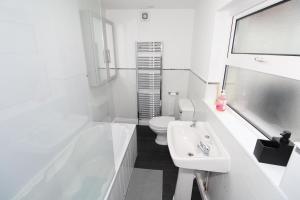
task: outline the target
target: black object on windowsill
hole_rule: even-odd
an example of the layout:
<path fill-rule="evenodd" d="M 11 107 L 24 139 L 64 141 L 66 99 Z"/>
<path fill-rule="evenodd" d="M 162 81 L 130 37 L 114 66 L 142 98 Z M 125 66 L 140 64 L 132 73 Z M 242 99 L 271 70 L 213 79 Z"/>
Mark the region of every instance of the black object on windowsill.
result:
<path fill-rule="evenodd" d="M 259 162 L 277 165 L 284 166 L 286 166 L 289 160 L 291 154 L 294 147 L 294 143 L 290 142 L 291 132 L 287 131 L 285 131 L 280 135 L 283 137 L 276 137 L 271 140 L 257 140 L 257 142 L 254 150 L 254 154 Z"/>

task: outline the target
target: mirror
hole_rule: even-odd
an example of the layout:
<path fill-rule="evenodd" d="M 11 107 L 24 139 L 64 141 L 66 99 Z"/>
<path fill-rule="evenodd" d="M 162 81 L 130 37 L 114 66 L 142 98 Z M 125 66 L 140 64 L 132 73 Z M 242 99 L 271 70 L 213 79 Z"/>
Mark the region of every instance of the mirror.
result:
<path fill-rule="evenodd" d="M 99 86 L 107 81 L 108 77 L 106 62 L 104 58 L 105 46 L 103 34 L 103 28 L 102 21 L 100 15 L 88 10 L 81 10 L 80 13 L 82 30 L 86 61 L 88 78 L 90 86 L 95 87 Z"/>
<path fill-rule="evenodd" d="M 103 23 L 105 47 L 106 47 L 105 52 L 105 56 L 107 68 L 109 69 L 109 75 L 110 79 L 114 78 L 116 75 L 117 71 L 116 52 L 114 32 L 114 24 L 110 21 L 104 18 L 103 19 Z"/>

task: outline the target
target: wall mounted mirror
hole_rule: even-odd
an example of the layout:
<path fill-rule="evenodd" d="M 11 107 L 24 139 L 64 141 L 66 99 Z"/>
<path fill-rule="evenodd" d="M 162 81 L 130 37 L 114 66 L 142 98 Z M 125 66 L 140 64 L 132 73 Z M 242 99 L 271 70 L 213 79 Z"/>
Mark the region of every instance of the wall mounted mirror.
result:
<path fill-rule="evenodd" d="M 114 34 L 115 34 L 114 28 L 114 24 L 110 21 L 104 18 L 103 19 L 103 29 L 105 45 L 105 62 L 109 71 L 109 77 L 110 79 L 114 78 L 117 74 L 117 65 L 116 50 L 116 46 L 115 38 Z"/>
<path fill-rule="evenodd" d="M 85 10 L 80 11 L 83 40 L 84 44 L 88 78 L 90 86 L 95 87 L 99 86 L 103 84 L 108 80 L 108 76 L 106 62 L 104 55 L 105 49 L 105 45 L 103 33 L 103 28 L 101 16 L 91 11 Z"/>

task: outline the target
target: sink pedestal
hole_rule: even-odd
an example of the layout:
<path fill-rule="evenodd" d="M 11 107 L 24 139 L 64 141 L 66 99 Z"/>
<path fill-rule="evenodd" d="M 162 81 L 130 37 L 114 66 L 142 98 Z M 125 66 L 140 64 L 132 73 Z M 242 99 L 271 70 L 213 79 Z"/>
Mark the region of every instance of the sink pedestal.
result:
<path fill-rule="evenodd" d="M 192 190 L 193 186 L 193 182 L 195 178 L 194 171 L 189 169 L 187 169 L 179 168 L 178 177 L 177 179 L 176 188 L 173 200 L 190 200 L 191 198 Z"/>

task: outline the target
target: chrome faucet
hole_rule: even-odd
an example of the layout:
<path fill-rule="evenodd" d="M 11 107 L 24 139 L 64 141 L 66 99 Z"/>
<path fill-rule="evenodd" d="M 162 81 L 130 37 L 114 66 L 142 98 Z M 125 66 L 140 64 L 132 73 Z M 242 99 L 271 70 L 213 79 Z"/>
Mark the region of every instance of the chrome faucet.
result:
<path fill-rule="evenodd" d="M 204 144 L 201 140 L 197 146 L 206 156 L 209 156 L 210 150 L 210 146 L 206 144 Z"/>
<path fill-rule="evenodd" d="M 195 115 L 196 111 L 195 113 L 195 105 L 193 101 L 191 99 L 191 102 L 194 108 L 193 115 L 193 117 L 192 124 L 189 126 L 194 128 L 195 126 L 196 128 L 197 119 L 196 121 Z"/>

